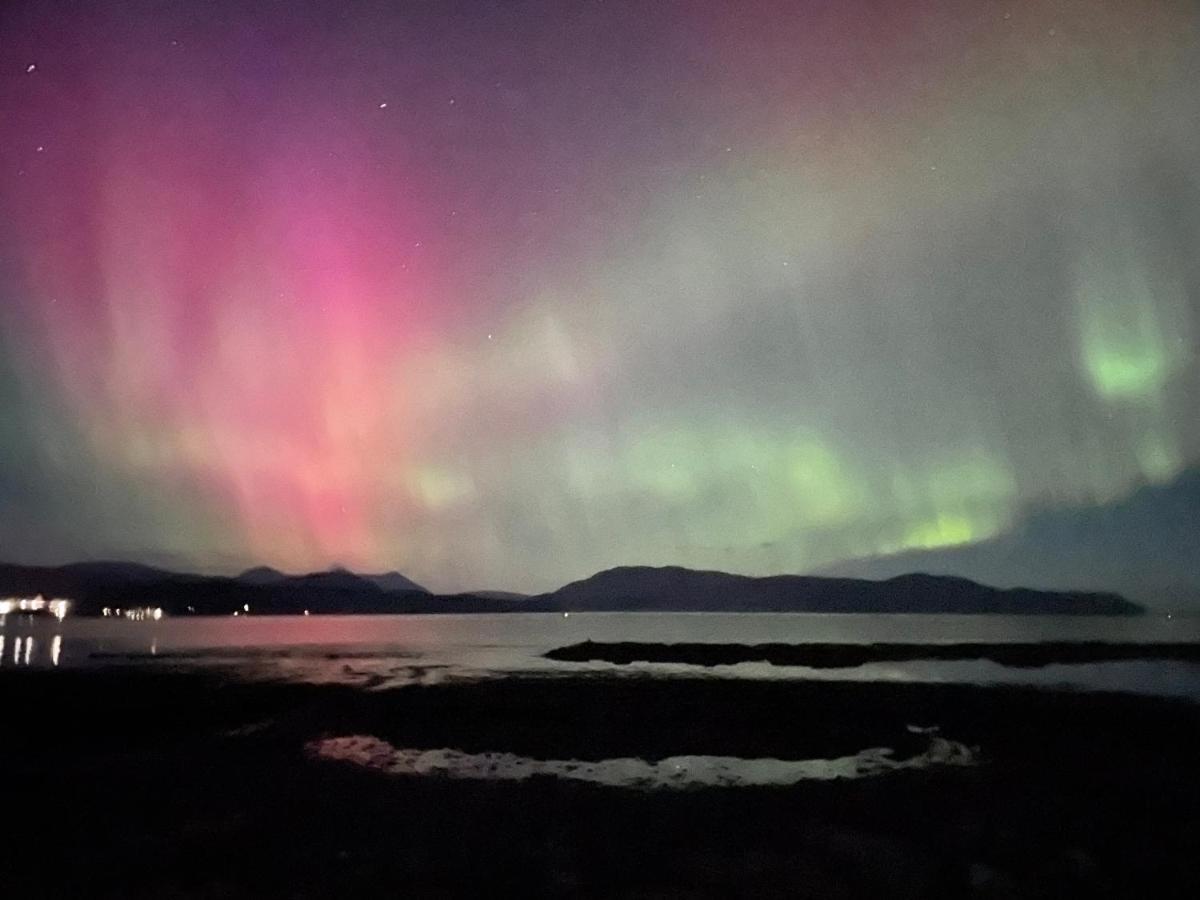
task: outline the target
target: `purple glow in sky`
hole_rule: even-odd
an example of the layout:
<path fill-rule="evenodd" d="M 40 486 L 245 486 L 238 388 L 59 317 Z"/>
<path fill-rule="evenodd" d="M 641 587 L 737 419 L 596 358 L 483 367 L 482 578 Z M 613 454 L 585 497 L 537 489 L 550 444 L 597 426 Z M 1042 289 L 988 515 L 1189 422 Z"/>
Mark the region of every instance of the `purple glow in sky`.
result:
<path fill-rule="evenodd" d="M 1111 503 L 1142 485 L 1168 482 L 1200 459 L 1197 315 L 1200 310 L 1200 91 L 1196 8 L 1187 2 L 841 3 L 302 3 L 293 5 L 173 2 L 74 4 L 15 0 L 0 13 L 0 442 L 0 557 L 35 562 L 116 555 L 222 571 L 260 562 L 294 570 L 327 567 L 398 568 L 431 587 L 543 589 L 616 563 L 672 563 L 755 573 L 811 570 L 853 558 L 969 544 L 1005 533 L 1028 509 Z"/>

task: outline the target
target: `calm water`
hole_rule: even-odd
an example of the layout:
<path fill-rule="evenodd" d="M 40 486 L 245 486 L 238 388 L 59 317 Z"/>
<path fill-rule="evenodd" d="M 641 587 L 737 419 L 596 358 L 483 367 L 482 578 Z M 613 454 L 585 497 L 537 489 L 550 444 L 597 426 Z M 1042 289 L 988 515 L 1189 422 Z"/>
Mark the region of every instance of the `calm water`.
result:
<path fill-rule="evenodd" d="M 83 667 L 104 665 L 223 666 L 245 676 L 356 683 L 371 687 L 454 678 L 498 677 L 511 672 L 610 671 L 617 668 L 605 663 L 556 663 L 540 657 L 546 650 L 580 641 L 744 642 L 1007 642 L 1074 640 L 1169 642 L 1200 640 L 1200 618 L 1152 616 L 1129 618 L 777 614 L 512 614 L 500 615 L 287 617 L 196 617 L 137 622 L 112 619 L 32 620 L 15 616 L 0 617 L 0 671 L 16 667 Z M 1141 661 L 1015 669 L 984 661 L 875 663 L 850 669 L 817 670 L 752 663 L 706 670 L 679 665 L 640 664 L 620 670 L 678 674 L 686 672 L 750 678 L 880 679 L 1055 684 L 1200 697 L 1200 665 L 1179 662 Z"/>

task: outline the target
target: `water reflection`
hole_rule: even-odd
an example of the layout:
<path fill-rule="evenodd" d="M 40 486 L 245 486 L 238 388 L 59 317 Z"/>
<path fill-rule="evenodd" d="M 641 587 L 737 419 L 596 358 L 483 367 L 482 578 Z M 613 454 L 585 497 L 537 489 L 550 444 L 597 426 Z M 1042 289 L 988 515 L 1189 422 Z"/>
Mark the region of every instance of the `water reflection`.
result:
<path fill-rule="evenodd" d="M 636 664 L 625 669 L 606 663 L 560 663 L 542 656 L 553 648 L 583 641 L 709 642 L 750 644 L 822 642 L 829 643 L 986 643 L 1056 641 L 1114 641 L 1120 643 L 1200 643 L 1200 617 L 1063 618 L 1043 616 L 1002 616 L 626 614 L 537 614 L 382 616 L 155 616 L 156 607 L 124 607 L 107 617 L 10 614 L 0 617 L 0 669 L 19 667 L 61 668 L 141 664 L 224 667 L 248 677 L 345 684 L 374 688 L 530 673 L 626 673 L 672 677 L 718 675 L 723 678 L 941 682 L 1032 685 L 1184 697 L 1200 702 L 1200 663 L 1147 660 L 1017 669 L 982 660 L 914 660 L 903 663 L 873 663 L 851 669 L 822 669 L 749 663 L 710 669 L 669 664 Z M 125 615 L 130 609 L 143 613 L 138 619 Z"/>
<path fill-rule="evenodd" d="M 143 621 L 148 620 L 159 621 L 165 616 L 161 607 L 116 608 L 104 607 L 100 615 L 105 618 L 123 618 L 135 621 Z M 190 606 L 188 610 L 195 611 Z"/>
<path fill-rule="evenodd" d="M 45 634 L 47 633 L 8 634 L 0 633 L 0 667 L 59 667 L 64 661 L 64 639 L 61 633 Z M 8 648 L 11 639 L 11 650 Z"/>
<path fill-rule="evenodd" d="M 60 668 L 94 664 L 113 651 L 131 651 L 156 655 L 159 651 L 159 630 L 172 620 L 158 607 L 133 607 L 110 610 L 108 618 L 71 615 L 69 606 L 62 606 L 58 600 L 48 600 L 37 608 L 31 600 L 23 609 L 19 599 L 4 598 L 8 612 L 0 612 L 0 668 Z"/>
<path fill-rule="evenodd" d="M 33 637 L 16 636 L 13 642 L 11 654 L 11 664 L 19 666 L 28 663 L 32 655 L 33 643 Z M 3 651 L 4 646 L 3 638 L 0 638 L 0 665 L 3 665 L 8 658 Z"/>

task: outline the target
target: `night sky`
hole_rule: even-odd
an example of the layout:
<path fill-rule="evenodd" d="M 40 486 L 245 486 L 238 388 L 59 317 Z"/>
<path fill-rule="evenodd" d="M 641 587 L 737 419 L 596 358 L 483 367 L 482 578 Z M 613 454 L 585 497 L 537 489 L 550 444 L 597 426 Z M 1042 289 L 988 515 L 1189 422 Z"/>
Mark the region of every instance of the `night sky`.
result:
<path fill-rule="evenodd" d="M 1200 460 L 1200 40 L 1196 5 L 1186 2 L 804 2 L 121 2 L 58 4 L 8 0 L 0 15 L 0 558 L 33 563 L 116 557 L 222 572 L 261 562 L 296 572 L 331 566 L 400 570 L 436 589 L 546 589 L 612 565 L 669 563 L 759 574 L 818 570 L 850 559 L 969 544 L 1002 535 L 1029 511 L 1114 504 L 1139 487 L 1166 484 Z"/>

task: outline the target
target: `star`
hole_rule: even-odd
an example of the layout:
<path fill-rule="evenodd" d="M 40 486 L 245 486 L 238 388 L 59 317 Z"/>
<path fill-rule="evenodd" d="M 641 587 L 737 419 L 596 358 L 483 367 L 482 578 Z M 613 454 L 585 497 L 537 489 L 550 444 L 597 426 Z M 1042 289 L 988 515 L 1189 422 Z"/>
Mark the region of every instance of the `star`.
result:
<path fill-rule="evenodd" d="M 159 3 L 137 4 L 137 16 L 99 18 L 33 1 L 15 21 L 0 108 L 21 127 L 0 165 L 0 208 L 11 211 L 0 276 L 0 419 L 21 445 L 0 456 L 0 494 L 19 484 L 23 507 L 0 503 L 3 556 L 94 556 L 127 544 L 216 568 L 228 559 L 318 571 L 337 559 L 360 568 L 413 563 L 415 576 L 542 591 L 597 568 L 648 558 L 752 570 L 810 571 L 868 556 L 988 539 L 1022 523 L 1027 504 L 1106 501 L 1200 463 L 1200 438 L 1172 413 L 1200 396 L 1192 297 L 1152 282 L 1189 272 L 1184 235 L 1200 204 L 1159 194 L 1196 174 L 1185 54 L 1170 52 L 1193 23 L 1178 3 L 1157 17 L 1105 3 L 1092 29 L 1076 9 L 1015 13 L 1005 1 L 981 16 L 940 3 L 930 17 L 896 17 L 886 58 L 841 5 L 816 29 L 765 0 L 751 17 L 669 3 L 648 22 L 621 9 L 560 22 L 527 4 L 501 4 L 461 34 L 461 10 L 393 11 L 381 4 L 299 5 L 216 3 L 237 13 L 237 35 Z M 1051 29 L 1088 61 L 1098 103 L 1079 98 L 1070 61 L 1048 66 Z M 379 89 L 396 91 L 404 109 L 378 123 L 365 108 Z M 1153 72 L 1126 70 L 1128 46 L 1157 50 Z M 51 74 L 19 91 L 15 73 L 42 74 L 30 52 L 51 54 Z M 494 353 L 473 343 L 489 319 L 506 330 Z M 160 40 L 177 27 L 188 36 L 188 54 L 162 54 Z M 85 485 L 80 517 L 54 517 Z M 125 500 L 127 480 L 146 480 L 146 496 Z M 721 61 L 682 80 L 694 57 Z M 58 457 L 76 434 L 89 435 L 86 448 Z M 1124 132 L 1172 135 L 1158 142 L 1128 140 Z M 1036 187 L 1071 181 L 1048 199 Z"/>

